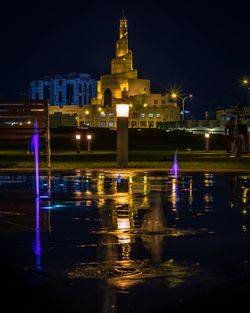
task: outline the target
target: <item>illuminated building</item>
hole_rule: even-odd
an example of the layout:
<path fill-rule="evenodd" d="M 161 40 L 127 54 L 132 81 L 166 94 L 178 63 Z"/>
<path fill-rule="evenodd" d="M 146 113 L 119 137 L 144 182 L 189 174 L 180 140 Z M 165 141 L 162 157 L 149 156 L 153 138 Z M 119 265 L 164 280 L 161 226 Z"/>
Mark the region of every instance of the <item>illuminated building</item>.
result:
<path fill-rule="evenodd" d="M 89 75 L 81 74 L 72 78 L 62 77 L 56 76 L 53 80 L 37 81 L 31 82 L 31 95 L 32 99 L 45 97 L 46 94 L 50 99 L 50 115 L 59 114 L 74 117 L 77 126 L 116 128 L 116 111 L 115 107 L 117 103 L 127 102 L 130 106 L 130 112 L 128 122 L 130 128 L 157 128 L 160 123 L 167 122 L 174 122 L 180 120 L 180 111 L 176 101 L 171 100 L 168 93 L 163 94 L 151 93 L 151 80 L 138 78 L 138 72 L 133 65 L 133 52 L 129 49 L 128 40 L 128 19 L 124 16 L 120 18 L 119 31 L 119 38 L 116 43 L 116 52 L 115 57 L 111 61 L 111 74 L 106 74 L 101 76 L 96 89 L 96 81 L 91 79 Z"/>
<path fill-rule="evenodd" d="M 42 80 L 35 80 L 30 83 L 30 96 L 32 100 L 38 100 L 49 99 L 51 106 L 57 106 L 61 107 L 65 105 L 77 105 L 82 106 L 90 104 L 92 98 L 96 96 L 96 80 L 91 78 L 89 74 L 69 73 L 65 75 L 56 75 L 52 78 L 48 77 Z"/>
<path fill-rule="evenodd" d="M 16 142 L 29 140 L 33 134 L 34 130 L 34 121 L 37 121 L 38 125 L 39 131 L 40 136 L 44 139 L 46 134 L 48 118 L 48 105 L 47 101 L 41 100 L 23 100 L 1 99 L 0 102 L 0 139 L 5 140 L 16 141 Z"/>
<path fill-rule="evenodd" d="M 116 43 L 116 57 L 112 59 L 111 64 L 111 74 L 104 75 L 100 77 L 100 81 L 98 83 L 98 95 L 97 99 L 98 103 L 112 107 L 118 101 L 125 98 L 138 95 L 150 95 L 150 80 L 142 79 L 138 79 L 138 71 L 133 68 L 133 55 L 132 51 L 128 47 L 128 20 L 123 16 L 120 20 L 119 37 Z"/>
<path fill-rule="evenodd" d="M 165 121 L 176 121 L 180 120 L 180 113 L 176 103 L 170 101 L 169 94 L 151 94 L 151 80 L 138 78 L 138 71 L 133 66 L 133 54 L 128 45 L 128 23 L 127 18 L 123 16 L 120 20 L 119 34 L 119 38 L 116 43 L 116 55 L 111 62 L 111 73 L 101 76 L 97 86 L 97 97 L 92 100 L 93 106 L 101 106 L 104 113 L 102 116 L 95 114 L 95 126 L 100 127 L 116 127 L 115 123 L 110 116 L 114 116 L 115 112 L 114 107 L 117 103 L 124 101 L 130 105 L 129 127 L 134 128 L 157 128 L 157 123 Z"/>

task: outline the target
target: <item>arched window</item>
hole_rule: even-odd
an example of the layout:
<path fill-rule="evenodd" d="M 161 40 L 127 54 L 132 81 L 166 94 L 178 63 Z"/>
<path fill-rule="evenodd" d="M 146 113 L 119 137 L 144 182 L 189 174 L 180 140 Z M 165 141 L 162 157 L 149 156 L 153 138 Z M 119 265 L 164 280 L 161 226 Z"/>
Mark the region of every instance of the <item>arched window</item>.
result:
<path fill-rule="evenodd" d="M 111 108 L 112 104 L 112 93 L 110 89 L 108 87 L 106 90 L 105 88 L 104 95 L 104 106 L 110 106 Z"/>

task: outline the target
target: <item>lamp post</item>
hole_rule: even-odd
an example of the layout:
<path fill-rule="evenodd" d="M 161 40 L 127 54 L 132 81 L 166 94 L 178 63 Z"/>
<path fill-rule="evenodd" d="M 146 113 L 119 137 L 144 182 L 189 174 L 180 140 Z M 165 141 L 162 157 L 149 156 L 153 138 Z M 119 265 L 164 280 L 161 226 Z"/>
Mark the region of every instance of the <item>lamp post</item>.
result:
<path fill-rule="evenodd" d="M 80 148 L 81 134 L 77 133 L 75 136 L 76 142 L 76 152 L 79 153 L 80 153 Z"/>
<path fill-rule="evenodd" d="M 128 167 L 128 125 L 129 109 L 129 105 L 127 104 L 117 104 L 116 106 L 117 120 L 117 163 L 118 167 L 122 167 L 124 168 Z"/>
<path fill-rule="evenodd" d="M 89 154 L 91 151 L 91 145 L 92 135 L 88 134 L 87 137 L 87 148 Z"/>
<path fill-rule="evenodd" d="M 210 133 L 205 133 L 205 152 L 209 152 L 209 143 Z"/>
<path fill-rule="evenodd" d="M 47 120 L 46 137 L 46 146 L 47 162 L 47 168 L 51 168 L 51 154 L 50 137 L 50 127 L 49 110 L 50 104 L 48 100 L 47 103 Z"/>
<path fill-rule="evenodd" d="M 244 79 L 242 80 L 242 84 L 245 88 L 246 86 L 247 92 L 247 106 L 249 106 L 249 100 L 250 86 L 249 88 L 250 83 L 249 79 Z"/>
<path fill-rule="evenodd" d="M 175 100 L 181 99 L 181 103 L 182 117 L 182 121 L 186 120 L 185 119 L 185 100 L 189 98 L 191 98 L 194 96 L 191 94 L 189 94 L 185 96 L 181 96 L 175 93 L 172 93 L 172 98 L 177 99 Z"/>

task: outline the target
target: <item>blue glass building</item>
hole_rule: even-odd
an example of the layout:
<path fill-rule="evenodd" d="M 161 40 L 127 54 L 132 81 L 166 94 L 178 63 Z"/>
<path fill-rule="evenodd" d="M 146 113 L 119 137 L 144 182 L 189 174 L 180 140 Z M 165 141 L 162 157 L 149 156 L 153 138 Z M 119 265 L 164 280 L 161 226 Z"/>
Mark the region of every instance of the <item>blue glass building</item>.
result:
<path fill-rule="evenodd" d="M 80 105 L 78 106 L 89 105 L 91 102 L 91 98 L 96 97 L 97 93 L 97 81 L 91 78 L 90 74 L 76 73 L 69 73 L 65 75 L 55 75 L 54 78 L 46 77 L 41 80 L 35 80 L 31 81 L 30 86 L 30 96 L 31 100 L 40 100 L 49 99 L 51 105 L 59 106 L 70 105 Z"/>

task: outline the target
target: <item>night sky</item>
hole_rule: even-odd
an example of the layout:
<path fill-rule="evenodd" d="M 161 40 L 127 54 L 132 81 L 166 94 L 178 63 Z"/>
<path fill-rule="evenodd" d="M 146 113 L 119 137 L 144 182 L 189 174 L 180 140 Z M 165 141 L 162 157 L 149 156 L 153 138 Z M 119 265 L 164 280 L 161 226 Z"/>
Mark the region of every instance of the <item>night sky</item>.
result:
<path fill-rule="evenodd" d="M 78 1 L 72 0 L 51 1 L 35 1 L 31 4 L 27 1 L 9 1 L 1 6 L 0 33 L 1 38 L 0 59 L 0 97 L 18 97 L 27 91 L 30 80 L 42 78 L 43 76 L 73 72 L 89 73 L 93 78 L 99 79 L 100 75 L 110 73 L 110 62 L 115 53 L 115 42 L 118 38 L 118 29 L 119 21 L 123 8 L 129 23 L 129 45 L 134 54 L 134 66 L 139 72 L 139 77 L 151 79 L 153 92 L 164 93 L 172 87 L 178 87 L 184 92 L 193 92 L 194 99 L 186 104 L 197 117 L 203 117 L 203 111 L 234 104 L 239 100 L 243 102 L 247 99 L 247 91 L 240 86 L 240 80 L 250 74 L 250 9 L 245 1 L 238 1 L 231 4 L 227 1 L 177 1 L 159 1 L 155 0 L 150 2 L 123 1 Z"/>

